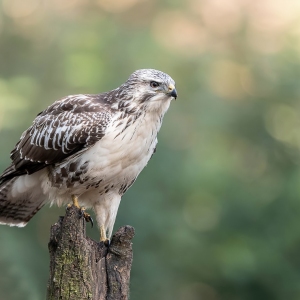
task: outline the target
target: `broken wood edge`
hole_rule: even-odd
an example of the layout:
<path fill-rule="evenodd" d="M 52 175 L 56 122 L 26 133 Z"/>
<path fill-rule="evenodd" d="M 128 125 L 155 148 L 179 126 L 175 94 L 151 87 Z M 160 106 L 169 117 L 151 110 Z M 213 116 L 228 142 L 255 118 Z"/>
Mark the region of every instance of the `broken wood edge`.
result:
<path fill-rule="evenodd" d="M 129 296 L 130 274 L 133 259 L 132 242 L 135 232 L 134 228 L 128 225 L 120 227 L 112 237 L 110 245 L 108 247 L 102 242 L 97 242 L 86 236 L 86 221 L 81 216 L 80 209 L 74 206 L 70 206 L 66 211 L 66 215 L 59 218 L 58 222 L 51 226 L 50 235 L 48 246 L 50 257 L 50 271 L 47 289 L 47 300 L 61 299 L 62 300 L 70 299 L 75 300 L 93 299 L 102 300 L 127 300 Z"/>

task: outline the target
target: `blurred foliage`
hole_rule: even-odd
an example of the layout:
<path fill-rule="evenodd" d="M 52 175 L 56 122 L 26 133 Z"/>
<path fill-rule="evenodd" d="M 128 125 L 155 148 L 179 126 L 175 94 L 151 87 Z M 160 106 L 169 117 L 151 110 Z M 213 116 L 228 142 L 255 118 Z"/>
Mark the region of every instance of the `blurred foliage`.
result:
<path fill-rule="evenodd" d="M 69 94 L 102 92 L 116 87 L 123 83 L 134 70 L 141 68 L 156 68 L 169 74 L 176 80 L 179 99 L 173 102 L 165 118 L 159 137 L 158 151 L 133 186 L 122 199 L 115 228 L 126 223 L 136 227 L 131 287 L 131 299 L 195 300 L 300 299 L 300 150 L 300 84 L 300 2 L 296 0 L 282 1 L 217 0 L 161 1 L 139 0 L 51 0 L 2 0 L 0 8 L 0 129 L 1 149 L 0 166 L 3 170 L 9 163 L 9 153 L 22 133 L 31 123 L 36 114 L 57 99 Z M 44 207 L 24 229 L 0 226 L 0 299 L 11 300 L 43 299 L 45 295 L 49 261 L 47 247 L 50 226 L 64 213 L 64 208 Z M 88 234 L 97 240 L 99 231 L 89 229 Z"/>

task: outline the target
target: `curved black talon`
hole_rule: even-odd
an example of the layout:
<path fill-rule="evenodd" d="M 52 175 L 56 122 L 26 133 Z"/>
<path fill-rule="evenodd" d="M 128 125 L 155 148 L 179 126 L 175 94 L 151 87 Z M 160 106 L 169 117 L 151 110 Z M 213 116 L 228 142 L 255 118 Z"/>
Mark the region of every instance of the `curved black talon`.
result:
<path fill-rule="evenodd" d="M 79 218 L 85 217 L 84 218 L 86 222 L 91 222 L 91 228 L 93 228 L 94 223 L 92 217 L 90 216 L 91 215 L 85 212 L 85 208 L 82 207 L 79 212 Z"/>
<path fill-rule="evenodd" d="M 91 228 L 93 228 L 94 223 L 92 218 L 89 214 L 85 213 L 84 212 L 84 217 L 86 221 L 87 222 L 91 222 Z"/>

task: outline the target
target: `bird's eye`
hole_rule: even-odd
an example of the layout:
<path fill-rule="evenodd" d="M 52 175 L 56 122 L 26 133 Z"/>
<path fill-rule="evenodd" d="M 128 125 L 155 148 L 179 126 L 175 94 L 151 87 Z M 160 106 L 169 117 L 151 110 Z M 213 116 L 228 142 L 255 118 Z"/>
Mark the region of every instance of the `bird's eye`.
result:
<path fill-rule="evenodd" d="M 151 87 L 153 88 L 157 88 L 160 84 L 159 83 L 155 81 L 151 81 L 150 84 Z"/>

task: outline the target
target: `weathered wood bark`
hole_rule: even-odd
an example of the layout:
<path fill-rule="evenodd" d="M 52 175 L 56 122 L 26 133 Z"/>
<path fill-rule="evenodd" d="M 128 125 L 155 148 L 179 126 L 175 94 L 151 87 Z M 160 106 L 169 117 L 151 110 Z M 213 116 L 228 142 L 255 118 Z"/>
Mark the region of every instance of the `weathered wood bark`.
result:
<path fill-rule="evenodd" d="M 128 299 L 129 290 L 130 272 L 132 261 L 132 245 L 131 241 L 134 235 L 134 228 L 130 226 L 121 227 L 113 236 L 109 248 L 103 244 L 86 237 L 85 222 L 84 218 L 80 218 L 80 210 L 72 205 L 67 211 L 65 217 L 61 217 L 57 223 L 51 226 L 51 234 L 48 246 L 50 254 L 50 276 L 47 289 L 47 300 L 83 300 L 87 299 L 98 300 L 124 300 Z"/>

